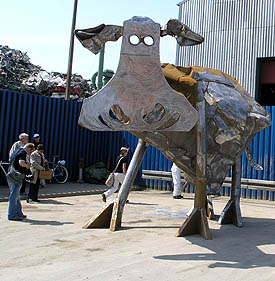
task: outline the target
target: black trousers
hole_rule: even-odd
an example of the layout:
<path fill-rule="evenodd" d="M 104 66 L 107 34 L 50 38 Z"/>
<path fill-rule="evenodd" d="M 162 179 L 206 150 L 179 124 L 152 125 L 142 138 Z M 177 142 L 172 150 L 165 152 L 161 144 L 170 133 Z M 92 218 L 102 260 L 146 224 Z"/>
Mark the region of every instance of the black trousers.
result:
<path fill-rule="evenodd" d="M 35 184 L 31 183 L 30 182 L 30 186 L 28 194 L 27 199 L 30 199 L 34 201 L 38 200 L 38 194 L 40 182 L 40 179 L 38 178 Z"/>

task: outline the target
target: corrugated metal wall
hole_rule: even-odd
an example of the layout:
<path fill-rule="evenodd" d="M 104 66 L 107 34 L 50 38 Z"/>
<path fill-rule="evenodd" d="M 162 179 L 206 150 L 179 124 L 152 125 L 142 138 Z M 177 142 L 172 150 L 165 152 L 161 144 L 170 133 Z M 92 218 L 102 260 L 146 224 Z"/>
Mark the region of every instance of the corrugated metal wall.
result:
<path fill-rule="evenodd" d="M 243 154 L 242 161 L 242 177 L 245 178 L 265 180 L 269 180 L 274 181 L 275 177 L 275 145 L 274 141 L 275 131 L 275 107 L 265 107 L 267 111 L 271 114 L 272 118 L 272 126 L 263 130 L 257 134 L 250 146 L 254 159 L 263 167 L 263 171 L 259 171 L 252 169 L 246 158 L 245 154 Z M 261 199 L 275 200 L 275 192 L 263 191 L 251 190 L 244 189 L 242 192 L 242 197 L 246 198 Z M 224 187 L 223 194 L 226 194 L 225 189 Z"/>
<path fill-rule="evenodd" d="M 93 132 L 78 126 L 77 122 L 81 107 L 81 103 L 74 101 L 66 101 L 62 99 L 55 99 L 46 97 L 8 91 L 0 89 L 0 160 L 7 161 L 9 149 L 20 133 L 25 132 L 31 136 L 36 132 L 40 133 L 42 141 L 46 148 L 46 156 L 51 160 L 50 155 L 57 154 L 67 162 L 67 166 L 71 180 L 76 180 L 78 177 L 78 163 L 79 159 L 83 158 L 86 166 L 102 161 L 106 164 L 110 158 L 111 167 L 114 168 L 114 162 L 119 152 L 121 146 L 130 147 L 129 158 L 130 160 L 136 148 L 138 139 L 130 133 L 126 132 Z M 275 181 L 275 145 L 274 141 L 275 125 L 275 107 L 266 107 L 267 111 L 272 115 L 273 125 L 257 134 L 254 140 L 251 144 L 251 149 L 254 159 L 265 168 L 263 171 L 256 171 L 251 168 L 244 155 L 243 158 L 242 177 L 247 178 L 271 180 Z M 137 177 L 137 183 L 144 184 L 148 187 L 161 190 L 171 190 L 171 183 L 157 180 L 147 180 L 143 181 L 141 178 L 142 169 L 153 170 L 170 171 L 172 163 L 156 148 L 149 146 L 146 153 Z M 261 191 L 243 190 L 242 196 L 248 198 L 254 198 L 275 200 L 275 192 Z M 222 195 L 230 195 L 230 188 L 222 188 Z M 193 187 L 189 186 L 188 190 L 193 193 Z"/>
<path fill-rule="evenodd" d="M 59 155 L 59 159 L 65 159 L 69 173 L 70 179 L 77 179 L 78 175 L 78 163 L 79 159 L 84 158 L 86 166 L 103 160 L 105 163 L 108 156 L 108 150 L 103 148 L 108 147 L 109 141 L 109 134 L 104 132 L 92 132 L 79 126 L 77 122 L 81 107 L 81 103 L 73 101 L 66 101 L 62 99 L 55 99 L 42 96 L 0 90 L 0 160 L 7 161 L 9 150 L 13 143 L 18 140 L 18 135 L 23 132 L 27 133 L 31 136 L 35 133 L 41 134 L 41 140 L 46 149 L 45 154 L 50 161 L 52 155 Z"/>
<path fill-rule="evenodd" d="M 59 159 L 65 159 L 69 174 L 70 180 L 76 180 L 78 177 L 78 162 L 83 157 L 86 167 L 101 161 L 107 164 L 109 160 L 112 168 L 115 166 L 115 160 L 118 155 L 121 146 L 130 147 L 129 158 L 133 155 L 138 139 L 128 132 L 93 132 L 81 127 L 77 123 L 82 104 L 81 102 L 71 101 L 67 101 L 63 99 L 56 99 L 43 96 L 0 90 L 0 160 L 4 161 L 8 161 L 8 156 L 9 150 L 13 143 L 18 140 L 18 135 L 23 132 L 27 133 L 31 136 L 35 133 L 39 133 L 46 150 L 45 152 L 47 159 L 52 160 L 51 155 L 59 155 Z M 150 147 L 143 162 L 143 168 L 148 169 L 167 170 L 168 165 L 168 161 L 156 148 Z M 137 178 L 137 183 L 142 184 L 140 168 Z M 3 183 L 4 175 L 0 169 L 0 177 Z M 154 186 L 149 181 L 147 186 Z M 165 182 L 162 186 L 166 186 Z"/>
<path fill-rule="evenodd" d="M 220 70 L 235 77 L 246 90 L 253 96 L 255 96 L 256 79 L 256 64 L 257 58 L 275 57 L 275 0 L 251 0 L 247 1 L 241 0 L 189 0 L 183 1 L 179 4 L 179 20 L 186 24 L 194 31 L 205 37 L 205 42 L 198 46 L 186 47 L 181 47 L 177 49 L 176 64 L 184 66 L 193 65 L 208 67 Z"/>

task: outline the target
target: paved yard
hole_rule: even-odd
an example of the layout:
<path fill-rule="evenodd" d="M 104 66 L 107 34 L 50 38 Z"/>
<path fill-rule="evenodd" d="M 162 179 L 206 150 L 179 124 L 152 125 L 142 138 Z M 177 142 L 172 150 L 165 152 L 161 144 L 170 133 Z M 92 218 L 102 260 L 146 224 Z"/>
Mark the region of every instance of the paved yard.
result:
<path fill-rule="evenodd" d="M 122 229 L 116 232 L 111 232 L 107 229 L 91 229 L 85 230 L 81 228 L 88 220 L 102 208 L 103 204 L 100 195 L 92 195 L 69 197 L 49 198 L 45 199 L 39 204 L 28 204 L 22 201 L 24 213 L 29 216 L 25 222 L 7 221 L 7 202 L 0 202 L 0 281 L 16 280 L 49 281 L 55 280 L 62 281 L 93 280 L 97 281 L 134 280 L 170 281 L 183 280 L 220 280 L 253 280 L 270 281 L 275 280 L 275 202 L 262 201 L 243 199 L 241 204 L 244 223 L 244 227 L 240 228 L 230 225 L 221 226 L 215 221 L 210 221 L 210 228 L 214 240 L 207 241 L 198 235 L 181 238 L 174 237 L 176 232 L 183 222 L 186 214 L 193 204 L 192 194 L 187 194 L 183 200 L 173 200 L 170 192 L 150 191 L 136 191 L 130 193 L 130 203 L 126 205 L 123 218 Z M 213 200 L 215 213 L 220 214 L 228 199 L 224 197 L 220 197 Z"/>

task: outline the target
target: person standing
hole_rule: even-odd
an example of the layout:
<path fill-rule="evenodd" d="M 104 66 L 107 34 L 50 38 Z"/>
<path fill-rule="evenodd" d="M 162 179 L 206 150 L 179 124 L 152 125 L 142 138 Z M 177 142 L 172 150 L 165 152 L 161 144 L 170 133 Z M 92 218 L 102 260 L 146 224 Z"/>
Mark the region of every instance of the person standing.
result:
<path fill-rule="evenodd" d="M 39 202 L 38 198 L 39 184 L 40 186 L 39 172 L 45 170 L 44 166 L 46 163 L 44 156 L 44 146 L 41 144 L 39 144 L 34 152 L 32 152 L 30 156 L 31 166 L 31 170 L 33 178 L 30 182 L 30 186 L 29 191 L 27 197 L 27 203 L 38 202 Z"/>
<path fill-rule="evenodd" d="M 13 153 L 15 153 L 20 149 L 22 148 L 28 143 L 29 139 L 29 135 L 25 133 L 21 133 L 19 136 L 19 140 L 14 143 L 11 148 L 9 152 L 9 162 L 11 158 Z M 24 195 L 26 188 L 26 182 L 27 181 L 23 180 L 20 191 L 20 194 Z M 27 162 L 29 162 L 29 158 L 27 158 Z"/>
<path fill-rule="evenodd" d="M 38 145 L 42 144 L 41 142 L 40 135 L 37 133 L 36 132 L 33 136 L 33 144 L 34 144 L 36 151 L 38 146 Z M 45 187 L 46 185 L 46 181 L 43 179 L 41 179 L 40 182 L 40 187 Z"/>
<path fill-rule="evenodd" d="M 23 220 L 27 217 L 22 213 L 22 208 L 20 200 L 20 190 L 23 180 L 24 179 L 20 179 L 13 177 L 9 173 L 12 168 L 15 172 L 23 176 L 26 175 L 27 170 L 29 170 L 31 166 L 27 161 L 27 155 L 30 155 L 34 150 L 34 145 L 31 143 L 26 143 L 24 147 L 13 153 L 11 157 L 10 162 L 9 168 L 7 176 L 7 180 L 10 191 L 8 211 L 8 220 L 17 220 L 15 221 Z"/>
<path fill-rule="evenodd" d="M 122 147 L 121 147 L 120 151 L 120 155 L 117 157 L 116 162 L 116 166 L 117 166 L 116 170 L 114 174 L 114 185 L 108 190 L 102 194 L 102 199 L 105 203 L 106 201 L 106 199 L 119 189 L 119 184 L 122 184 L 124 180 L 126 174 L 128 162 L 127 157 L 129 149 L 130 148 Z"/>
<path fill-rule="evenodd" d="M 19 149 L 23 148 L 25 144 L 27 144 L 29 139 L 29 135 L 25 133 L 21 133 L 18 138 L 20 139 L 14 143 L 13 144 L 9 152 L 9 162 L 11 158 L 11 157 L 13 153 L 18 151 Z"/>
<path fill-rule="evenodd" d="M 38 145 L 43 143 L 40 142 L 40 135 L 37 133 L 36 132 L 33 136 L 33 143 L 35 147 L 36 151 L 38 146 Z"/>
<path fill-rule="evenodd" d="M 173 199 L 181 199 L 184 197 L 181 194 L 181 173 L 182 171 L 174 162 L 171 169 L 172 174 L 173 184 Z"/>

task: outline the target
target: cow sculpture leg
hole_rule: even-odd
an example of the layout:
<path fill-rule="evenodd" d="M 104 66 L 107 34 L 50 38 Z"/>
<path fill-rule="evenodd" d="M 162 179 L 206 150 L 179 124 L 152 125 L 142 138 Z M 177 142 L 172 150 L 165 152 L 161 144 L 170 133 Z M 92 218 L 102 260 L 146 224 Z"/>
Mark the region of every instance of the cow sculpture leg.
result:
<path fill-rule="evenodd" d="M 206 197 L 202 195 L 204 192 L 203 188 L 203 184 L 201 184 L 201 186 L 196 185 L 195 201 L 194 206 L 189 212 L 185 221 L 178 231 L 177 230 L 176 236 L 180 237 L 181 236 L 185 236 L 195 234 L 201 234 L 206 240 L 210 240 L 211 238 L 211 234 L 209 229 L 206 211 L 205 204 Z"/>
<path fill-rule="evenodd" d="M 118 195 L 118 198 L 114 203 L 110 228 L 111 231 L 119 230 L 118 229 L 121 225 L 122 216 L 124 207 L 130 191 L 130 189 L 133 184 L 137 174 L 139 168 L 142 162 L 145 153 L 147 148 L 146 142 L 140 139 L 139 140 L 139 141 L 136 149 L 128 169 L 124 180 Z"/>
<path fill-rule="evenodd" d="M 219 223 L 222 224 L 233 224 L 239 227 L 243 225 L 240 207 L 240 203 L 241 181 L 241 155 L 236 162 L 232 167 L 232 180 L 231 197 L 227 204 L 223 210 L 219 219 Z"/>
<path fill-rule="evenodd" d="M 124 207 L 129 194 L 131 188 L 135 179 L 145 153 L 147 148 L 146 142 L 140 139 L 139 138 L 138 144 L 127 171 L 125 178 L 118 195 L 118 198 L 109 204 L 105 207 L 86 224 L 82 227 L 86 229 L 89 228 L 103 228 L 110 227 L 110 230 L 113 231 L 117 230 L 121 225 L 121 221 Z"/>
<path fill-rule="evenodd" d="M 199 91 L 197 103 L 197 108 L 200 117 L 198 122 L 196 125 L 197 152 L 196 159 L 196 186 L 194 206 L 190 211 L 185 221 L 181 227 L 176 234 L 176 236 L 183 236 L 195 234 L 200 234 L 207 240 L 211 239 L 211 234 L 209 229 L 206 211 L 206 152 L 206 119 L 205 121 L 206 111 L 205 101 L 201 91 Z"/>

